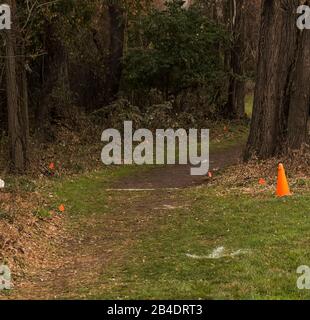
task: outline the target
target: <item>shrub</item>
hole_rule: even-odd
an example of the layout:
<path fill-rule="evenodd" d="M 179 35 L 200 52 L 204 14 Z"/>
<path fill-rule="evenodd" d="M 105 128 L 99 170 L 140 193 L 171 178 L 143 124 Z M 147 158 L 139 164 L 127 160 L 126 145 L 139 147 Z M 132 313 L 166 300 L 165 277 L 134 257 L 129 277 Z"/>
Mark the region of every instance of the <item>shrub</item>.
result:
<path fill-rule="evenodd" d="M 217 91 L 225 81 L 224 63 L 221 49 L 227 40 L 221 27 L 208 19 L 203 13 L 203 8 L 199 5 L 193 6 L 186 10 L 182 8 L 178 0 L 167 3 L 167 9 L 163 11 L 153 10 L 131 26 L 130 48 L 125 58 L 124 63 L 123 90 L 146 91 L 155 88 L 163 93 L 164 100 L 169 100 L 170 95 L 175 97 L 185 90 L 198 90 L 204 87 L 208 88 L 208 94 L 210 102 L 217 95 Z"/>

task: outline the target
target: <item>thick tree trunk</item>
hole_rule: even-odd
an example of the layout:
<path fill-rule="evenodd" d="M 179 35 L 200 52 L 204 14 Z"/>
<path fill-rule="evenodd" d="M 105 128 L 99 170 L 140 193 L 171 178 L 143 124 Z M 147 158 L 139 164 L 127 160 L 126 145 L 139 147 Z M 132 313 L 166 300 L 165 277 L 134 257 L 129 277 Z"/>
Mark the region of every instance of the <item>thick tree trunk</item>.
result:
<path fill-rule="evenodd" d="M 23 57 L 17 58 L 17 44 L 16 40 L 17 28 L 17 21 L 15 17 L 16 9 L 16 5 L 15 0 L 7 1 L 11 9 L 13 19 L 12 30 L 5 30 L 6 48 L 6 69 L 7 97 L 8 117 L 9 149 L 11 164 L 11 169 L 15 172 L 22 173 L 26 170 L 27 162 L 28 140 L 28 131 L 29 127 L 28 120 L 28 115 L 27 88 L 20 86 L 25 80 Z M 22 80 L 17 75 L 18 72 L 23 75 L 23 82 L 18 80 Z M 16 60 L 21 59 L 21 62 Z"/>
<path fill-rule="evenodd" d="M 261 158 L 268 158 L 286 149 L 289 139 L 289 146 L 298 148 L 304 140 L 306 129 L 306 115 L 309 111 L 309 35 L 304 34 L 308 31 L 301 32 L 296 26 L 296 10 L 301 1 L 297 0 L 280 0 L 276 1 L 264 0 L 263 4 L 259 49 L 259 58 L 256 83 L 253 114 L 250 134 L 245 154 L 245 160 L 255 155 Z"/>
<path fill-rule="evenodd" d="M 307 124 L 310 110 L 310 32 L 306 30 L 299 33 L 296 62 L 292 75 L 292 83 L 290 101 L 290 105 L 288 121 L 288 146 L 292 149 L 299 149 L 303 144 L 307 142 L 308 132 Z"/>
<path fill-rule="evenodd" d="M 228 100 L 225 109 L 225 115 L 230 118 L 243 118 L 245 114 L 245 86 L 244 73 L 245 51 L 245 0 L 230 0 L 226 9 L 226 15 L 228 14 L 233 39 L 232 42 L 232 46 L 228 56 L 229 58 L 229 65 L 230 75 L 228 93 Z"/>
<path fill-rule="evenodd" d="M 107 64 L 107 75 L 105 83 L 106 90 L 105 99 L 107 103 L 111 102 L 115 98 L 119 91 L 120 84 L 122 73 L 122 62 L 124 46 L 125 30 L 125 21 L 124 10 L 118 5 L 109 5 L 108 10 L 110 21 L 110 46 L 108 59 Z"/>

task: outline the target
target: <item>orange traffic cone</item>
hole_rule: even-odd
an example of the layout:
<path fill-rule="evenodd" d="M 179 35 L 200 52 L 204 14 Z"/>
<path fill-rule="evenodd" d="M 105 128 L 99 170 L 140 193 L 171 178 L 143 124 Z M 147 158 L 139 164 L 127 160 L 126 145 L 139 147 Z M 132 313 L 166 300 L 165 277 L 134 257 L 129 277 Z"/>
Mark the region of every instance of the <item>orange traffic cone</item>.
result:
<path fill-rule="evenodd" d="M 291 194 L 286 176 L 284 167 L 282 163 L 280 163 L 278 167 L 278 174 L 277 189 L 276 193 L 278 197 L 290 196 Z"/>

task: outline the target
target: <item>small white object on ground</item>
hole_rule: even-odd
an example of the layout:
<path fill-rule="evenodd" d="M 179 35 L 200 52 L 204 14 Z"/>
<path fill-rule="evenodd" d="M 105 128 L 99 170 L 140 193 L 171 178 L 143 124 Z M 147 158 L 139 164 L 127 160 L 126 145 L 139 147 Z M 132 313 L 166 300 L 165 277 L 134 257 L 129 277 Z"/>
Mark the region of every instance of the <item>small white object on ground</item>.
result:
<path fill-rule="evenodd" d="M 0 189 L 3 189 L 5 187 L 5 183 L 1 178 L 0 180 Z"/>
<path fill-rule="evenodd" d="M 128 191 L 132 192 L 145 191 L 154 191 L 157 189 L 106 189 L 106 191 Z"/>
<path fill-rule="evenodd" d="M 167 210 L 168 210 L 183 209 L 187 207 L 181 206 L 166 205 L 163 205 L 162 209 Z"/>
<path fill-rule="evenodd" d="M 216 259 L 221 258 L 224 254 L 225 249 L 222 245 L 222 247 L 219 247 L 213 250 L 213 252 L 208 256 L 210 260 L 211 259 Z"/>
<path fill-rule="evenodd" d="M 189 254 L 186 254 L 187 257 L 194 259 L 200 260 L 205 259 L 209 259 L 209 256 L 201 256 Z"/>
<path fill-rule="evenodd" d="M 239 255 L 248 253 L 250 251 L 245 249 L 240 249 L 231 253 L 226 253 L 225 248 L 223 247 L 218 247 L 212 251 L 212 253 L 206 256 L 193 255 L 191 254 L 186 254 L 187 257 L 194 259 L 199 259 L 197 260 L 206 259 L 219 259 L 225 257 L 231 257 Z"/>

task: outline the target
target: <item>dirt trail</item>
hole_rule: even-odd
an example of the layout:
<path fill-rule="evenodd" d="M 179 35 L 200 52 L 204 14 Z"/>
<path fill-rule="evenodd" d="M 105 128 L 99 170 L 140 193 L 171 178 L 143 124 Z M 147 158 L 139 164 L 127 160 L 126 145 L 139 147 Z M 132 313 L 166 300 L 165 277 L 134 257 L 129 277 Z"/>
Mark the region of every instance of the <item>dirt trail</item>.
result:
<path fill-rule="evenodd" d="M 206 177 L 202 176 L 190 176 L 190 170 L 191 166 L 187 165 L 168 165 L 164 167 L 159 167 L 152 170 L 141 173 L 139 172 L 135 174 L 114 183 L 111 188 L 118 189 L 154 189 L 177 188 L 183 188 L 190 187 L 205 183 Z M 238 147 L 234 147 L 227 150 L 211 153 L 210 158 L 210 170 L 216 170 L 221 169 L 227 166 L 236 164 L 240 161 L 243 147 L 239 145 Z"/>
<path fill-rule="evenodd" d="M 190 176 L 190 166 L 166 166 L 135 174 L 117 181 L 111 185 L 111 189 L 107 190 L 109 202 L 107 205 L 110 211 L 109 215 L 97 212 L 90 216 L 79 218 L 77 223 L 73 223 L 75 227 L 71 227 L 68 238 L 63 244 L 55 265 L 48 270 L 34 271 L 32 275 L 27 277 L 26 281 L 16 288 L 8 298 L 13 299 L 37 299 L 84 298 L 100 293 L 100 289 L 109 287 L 111 280 L 105 277 L 106 273 L 111 269 L 111 265 L 122 265 L 127 260 L 132 258 L 127 255 L 130 248 L 136 244 L 142 234 L 156 226 L 156 218 L 167 214 L 167 210 L 181 206 L 191 206 L 177 193 L 179 189 L 206 183 L 206 177 L 196 177 Z M 210 169 L 214 170 L 238 163 L 241 157 L 242 147 L 234 147 L 227 150 L 214 153 L 210 155 Z M 131 189 L 126 192 L 116 192 L 121 189 Z M 142 189 L 131 193 L 132 189 Z"/>

